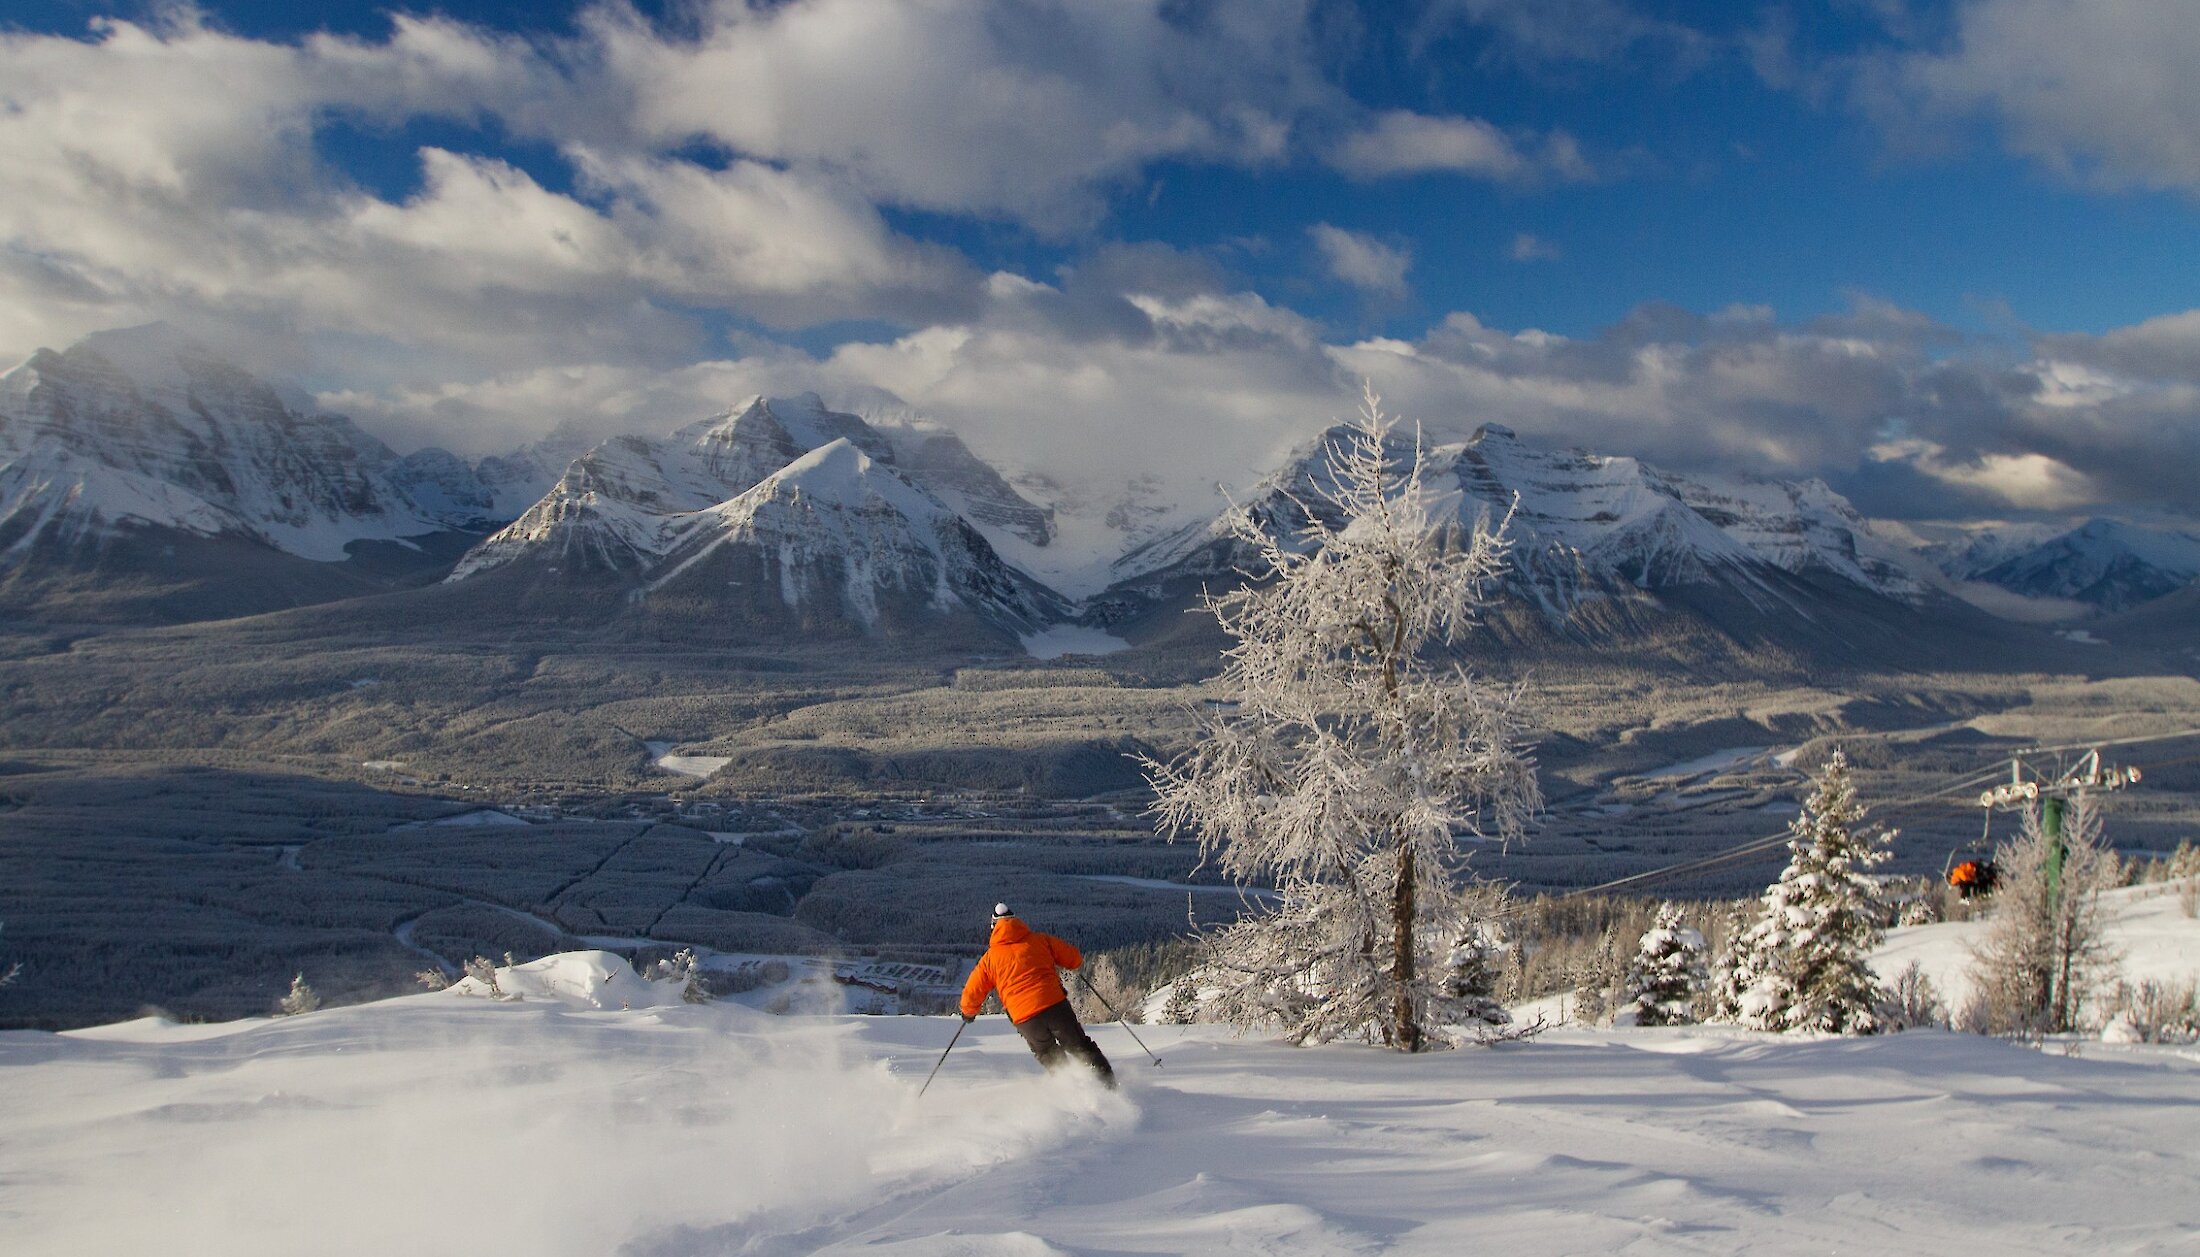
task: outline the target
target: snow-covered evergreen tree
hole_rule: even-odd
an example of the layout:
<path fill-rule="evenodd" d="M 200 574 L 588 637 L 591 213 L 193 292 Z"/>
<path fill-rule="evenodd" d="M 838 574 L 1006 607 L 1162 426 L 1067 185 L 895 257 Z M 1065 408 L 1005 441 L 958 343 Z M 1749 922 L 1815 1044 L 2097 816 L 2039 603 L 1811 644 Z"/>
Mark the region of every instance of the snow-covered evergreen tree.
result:
<path fill-rule="evenodd" d="M 1446 960 L 1441 1017 L 1446 1023 L 1482 1027 L 1498 1027 L 1510 1024 L 1513 1018 L 1499 998 L 1500 960 L 1508 947 L 1491 926 L 1481 922 L 1469 922 Z"/>
<path fill-rule="evenodd" d="M 300 973 L 295 976 L 287 994 L 278 1003 L 279 1015 L 291 1016 L 316 1011 L 321 1005 L 321 999 Z"/>
<path fill-rule="evenodd" d="M 1197 1021 L 1199 1013 L 1199 990 L 1194 977 L 1188 973 L 1181 976 L 1173 983 L 1161 1013 L 1161 1019 L 1164 1024 L 1189 1025 Z"/>
<path fill-rule="evenodd" d="M 1983 1028 L 2000 1033 L 2060 1033 L 2076 1028 L 2081 1009 L 2115 970 L 2117 957 L 2104 941 L 2099 896 L 2115 882 L 2116 856 L 2106 845 L 2101 815 L 2091 795 L 2080 793 L 2065 808 L 2059 876 L 2050 877 L 2052 843 L 2037 805 L 2025 809 L 2018 838 L 1996 850 L 1995 861 L 2002 876 L 1994 894 L 1988 928 L 1973 960 L 1974 988 L 1983 1006 L 1973 1019 Z"/>
<path fill-rule="evenodd" d="M 1761 914 L 1742 942 L 1742 961 L 1753 977 L 1740 999 L 1740 1022 L 1757 1029 L 1873 1033 L 1881 1029 L 1878 1008 L 1882 998 L 1867 958 L 1882 936 L 1877 885 L 1867 871 L 1884 860 L 1892 832 L 1859 831 L 1862 817 L 1844 755 L 1836 751 L 1815 781 L 1815 789 L 1791 827 L 1790 862 L 1763 897 Z"/>
<path fill-rule="evenodd" d="M 1751 918 L 1745 903 L 1738 902 L 1730 906 L 1712 963 L 1706 1020 L 1722 1022 L 1738 1022 L 1742 1014 L 1742 997 L 1756 979 L 1746 949 Z"/>
<path fill-rule="evenodd" d="M 1573 992 L 1572 1017 L 1586 1024 L 1606 1024 L 1615 1012 L 1624 973 L 1611 927 L 1605 926 L 1594 949 L 1574 967 L 1571 984 Z"/>
<path fill-rule="evenodd" d="M 1626 976 L 1627 1007 L 1634 1012 L 1636 1024 L 1648 1026 L 1689 1024 L 1696 1020 L 1696 1003 L 1706 983 L 1706 945 L 1702 934 L 1684 923 L 1679 905 L 1668 902 L 1661 905 L 1653 927 L 1643 934 Z"/>
<path fill-rule="evenodd" d="M 678 985 L 685 1003 L 707 1003 L 712 998 L 700 963 L 692 948 L 681 948 L 670 957 L 659 959 L 646 965 L 640 976 L 650 981 Z M 507 954 L 507 962 L 512 958 Z"/>
<path fill-rule="evenodd" d="M 1491 690 L 1439 655 L 1469 628 L 1504 557 L 1503 526 L 1480 521 L 1468 535 L 1436 526 L 1418 444 L 1397 441 L 1371 390 L 1357 422 L 1331 442 L 1320 503 L 1300 503 L 1299 535 L 1277 539 L 1241 510 L 1232 515 L 1235 536 L 1254 556 L 1247 584 L 1205 602 L 1232 639 L 1219 687 L 1238 703 L 1235 713 L 1210 712 L 1193 749 L 1172 762 L 1146 761 L 1164 832 L 1197 834 L 1203 854 L 1242 882 L 1274 880 L 1277 905 L 1209 935 L 1209 977 L 1222 988 L 1209 1013 L 1239 1025 L 1277 1024 L 1297 1044 L 1362 1033 L 1406 1052 L 1426 1046 L 1432 1001 L 1441 999 L 1446 960 L 1468 918 L 1458 886 L 1460 829 L 1515 840 L 1540 802 L 1532 760 L 1520 746 L 1519 690 Z"/>

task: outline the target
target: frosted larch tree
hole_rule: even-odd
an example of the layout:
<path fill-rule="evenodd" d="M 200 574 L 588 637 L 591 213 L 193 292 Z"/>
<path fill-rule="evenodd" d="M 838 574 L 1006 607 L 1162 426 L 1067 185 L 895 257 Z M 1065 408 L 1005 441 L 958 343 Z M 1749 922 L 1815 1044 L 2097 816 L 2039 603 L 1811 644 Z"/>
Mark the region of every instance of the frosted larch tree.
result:
<path fill-rule="evenodd" d="M 2080 793 L 2068 802 L 2062 826 L 2060 872 L 2050 878 L 2053 844 L 2037 806 L 2026 807 L 2018 836 L 1994 853 L 2000 878 L 1993 897 L 1988 927 L 1973 960 L 1973 986 L 1982 1004 L 1978 1019 L 1985 1029 L 2001 1033 L 2059 1033 L 2074 1029 L 2086 1001 L 2115 970 L 2118 958 L 2104 940 L 2099 894 L 2116 882 L 2117 859 L 2105 843 L 2101 815 L 2091 795 Z"/>
<path fill-rule="evenodd" d="M 1791 827 L 1790 862 L 1763 897 L 1761 914 L 1743 939 L 1742 956 L 1753 980 L 1740 999 L 1740 1022 L 1758 1029 L 1869 1034 L 1880 1030 L 1880 993 L 1867 958 L 1882 936 L 1878 886 L 1867 870 L 1883 861 L 1894 833 L 1858 830 L 1862 817 L 1844 755 L 1837 750 L 1816 778 L 1814 790 Z"/>
<path fill-rule="evenodd" d="M 1504 559 L 1503 522 L 1443 527 L 1424 481 L 1421 444 L 1397 440 L 1371 389 L 1357 421 L 1332 433 L 1313 502 L 1296 502 L 1297 527 L 1275 537 L 1241 508 L 1229 516 L 1235 537 L 1251 554 L 1244 586 L 1204 600 L 1231 639 L 1219 684 L 1237 710 L 1207 712 L 1193 749 L 1171 762 L 1146 761 L 1163 832 L 1196 834 L 1203 854 L 1241 882 L 1274 882 L 1275 905 L 1210 935 L 1210 978 L 1221 986 L 1208 1014 L 1244 1027 L 1274 1023 L 1298 1044 L 1360 1033 L 1404 1051 L 1421 1050 L 1444 1015 L 1445 961 L 1466 922 L 1457 831 L 1515 840 L 1540 802 L 1532 760 L 1522 745 L 1521 691 L 1482 685 L 1448 656 L 1471 626 Z"/>
<path fill-rule="evenodd" d="M 1706 946 L 1702 934 L 1684 923 L 1679 905 L 1668 902 L 1661 905 L 1652 928 L 1644 933 L 1626 975 L 1627 1006 L 1634 1014 L 1637 1025 L 1652 1026 L 1689 1024 L 1696 1020 L 1695 1007 L 1707 981 Z"/>

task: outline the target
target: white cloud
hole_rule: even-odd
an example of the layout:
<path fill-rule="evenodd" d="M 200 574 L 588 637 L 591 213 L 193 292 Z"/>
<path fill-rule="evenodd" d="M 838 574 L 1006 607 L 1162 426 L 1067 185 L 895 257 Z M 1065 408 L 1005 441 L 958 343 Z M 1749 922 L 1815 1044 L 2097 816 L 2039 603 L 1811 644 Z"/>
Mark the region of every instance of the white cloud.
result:
<path fill-rule="evenodd" d="M 1365 233 L 1350 231 L 1324 222 L 1309 227 L 1309 233 L 1322 255 L 1332 277 L 1369 293 L 1389 297 L 1403 297 L 1408 292 L 1405 275 L 1411 264 L 1411 253 L 1407 248 L 1390 246 Z"/>
<path fill-rule="evenodd" d="M 824 169 L 789 169 L 737 158 L 715 168 L 652 153 L 567 143 L 576 190 L 553 190 L 505 161 L 431 148 L 420 150 L 421 187 L 403 200 L 386 200 L 354 185 L 315 155 L 316 129 L 335 116 L 370 126 L 437 114 L 464 117 L 499 109 L 517 125 L 543 121 L 570 94 L 560 73 L 529 48 L 446 22 L 399 19 L 387 42 L 317 37 L 292 46 L 258 42 L 207 29 L 188 17 L 159 29 L 112 22 L 91 42 L 16 34 L 0 38 L 0 164 L 14 173 L 0 205 L 0 270 L 19 281 L 0 293 L 0 349 L 18 354 L 98 328 L 163 316 L 210 332 L 241 325 L 351 341 L 334 356 L 364 363 L 367 339 L 385 340 L 383 369 L 467 375 L 588 356 L 617 361 L 674 361 L 699 349 L 700 330 L 682 308 L 729 311 L 777 328 L 841 319 L 898 319 L 912 324 L 969 311 L 982 278 L 951 250 L 914 241 L 890 228 L 872 201 Z"/>
<path fill-rule="evenodd" d="M 1975 0 L 1956 9 L 1954 34 L 1946 49 L 1889 54 L 1869 64 L 1862 85 L 1864 99 L 1898 135 L 1919 121 L 1985 115 L 1998 123 L 2006 147 L 2067 177 L 2101 186 L 2200 189 L 2200 23 L 2189 0 Z"/>
<path fill-rule="evenodd" d="M 1377 114 L 1368 124 L 1343 139 L 1328 154 L 1332 164 L 1353 178 L 1366 179 L 1434 172 L 1461 173 L 1506 183 L 1587 180 L 1595 175 L 1574 138 L 1557 130 L 1523 146 L 1511 135 L 1485 120 L 1394 110 Z"/>
<path fill-rule="evenodd" d="M 991 0 L 802 0 L 767 6 L 721 0 L 702 6 L 698 39 L 668 39 L 626 10 L 598 9 L 588 22 L 599 65 L 589 80 L 647 143 L 664 145 L 704 138 L 755 158 L 832 169 L 877 199 L 924 208 L 1012 217 L 1049 229 L 1087 222 L 1100 210 L 1097 192 L 1164 158 L 1258 164 L 1281 159 L 1295 118 L 1344 103 L 1316 69 L 1303 0 L 1230 0 L 1189 7 L 1156 0 L 1069 0 L 1041 7 Z"/>
<path fill-rule="evenodd" d="M 1874 462 L 1907 464 L 1935 480 L 1958 487 L 1981 491 L 2012 507 L 2031 510 L 2063 511 L 2100 501 L 2100 490 L 2083 473 L 2049 456 L 2035 452 L 2015 453 L 1985 452 L 1966 458 L 1954 457 L 1940 444 L 1915 438 L 1877 443 L 1867 453 Z"/>
<path fill-rule="evenodd" d="M 1558 260 L 1563 254 L 1558 246 L 1531 233 L 1522 232 L 1515 235 L 1508 251 L 1508 256 L 1513 260 L 1519 262 L 1548 261 Z"/>
<path fill-rule="evenodd" d="M 1669 468 L 1831 478 L 1869 511 L 1918 518 L 2143 506 L 2200 513 L 2188 468 L 2200 464 L 2188 395 L 2183 409 L 2143 381 L 2074 406 L 2044 360 L 2012 361 L 1989 345 L 1948 344 L 1946 328 L 1868 301 L 1842 316 L 1793 325 L 1753 307 L 1706 315 L 1649 306 L 1591 338 L 1499 329 L 1457 312 L 1419 338 L 1331 343 L 1314 322 L 1254 295 L 1216 285 L 1168 256 L 1097 259 L 1052 285 L 998 275 L 975 316 L 814 355 L 771 344 L 745 345 L 742 358 L 676 367 L 563 367 L 511 372 L 490 381 L 334 400 L 380 427 L 410 420 L 420 438 L 463 426 L 482 453 L 559 422 L 660 431 L 723 408 L 749 393 L 815 389 L 842 406 L 908 407 L 957 427 L 981 455 L 1070 484 L 1104 486 L 1155 476 L 1167 501 L 1211 504 L 1217 481 L 1241 490 L 1317 429 L 1350 411 L 1359 379 L 1371 379 L 1396 411 L 1443 440 L 1464 436 L 1483 421 L 1505 422 L 1531 440 L 1639 457 Z"/>

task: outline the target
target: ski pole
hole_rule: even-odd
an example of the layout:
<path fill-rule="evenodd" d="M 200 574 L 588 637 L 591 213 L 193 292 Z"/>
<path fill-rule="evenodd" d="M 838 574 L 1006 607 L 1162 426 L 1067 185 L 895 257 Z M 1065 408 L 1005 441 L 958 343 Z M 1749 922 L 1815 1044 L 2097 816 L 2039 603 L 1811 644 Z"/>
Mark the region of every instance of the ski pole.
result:
<path fill-rule="evenodd" d="M 920 1089 L 920 1098 L 928 1088 L 959 1038 L 962 1031 L 970 1022 L 966 1020 L 959 1024 L 952 1038 L 933 1069 Z"/>
<path fill-rule="evenodd" d="M 1116 1022 L 1127 1032 L 1158 1068 L 1162 1065 L 1161 1059 L 1151 1051 L 1135 1033 L 1119 1011 L 1096 988 L 1087 976 L 1080 971 L 1078 975 L 1088 991 L 1108 1009 Z"/>

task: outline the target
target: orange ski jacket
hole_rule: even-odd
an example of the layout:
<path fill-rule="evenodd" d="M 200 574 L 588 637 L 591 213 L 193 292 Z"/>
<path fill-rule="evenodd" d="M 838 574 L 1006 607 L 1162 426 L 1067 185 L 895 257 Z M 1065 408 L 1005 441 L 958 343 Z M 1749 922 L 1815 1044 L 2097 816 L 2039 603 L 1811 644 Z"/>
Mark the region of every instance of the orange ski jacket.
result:
<path fill-rule="evenodd" d="M 1006 1012 L 1013 1022 L 1021 1023 L 1068 997 L 1056 972 L 1057 967 L 1075 969 L 1082 965 L 1081 951 L 1063 939 L 1033 931 L 1016 917 L 1004 917 L 994 922 L 987 952 L 968 979 L 961 997 L 961 1012 L 966 1016 L 977 1016 L 989 992 L 998 989 Z"/>

